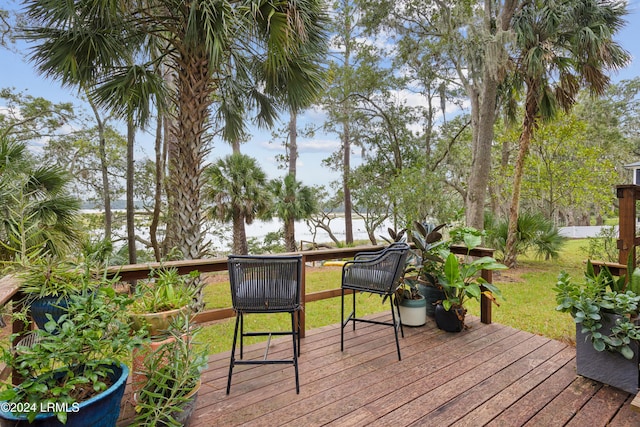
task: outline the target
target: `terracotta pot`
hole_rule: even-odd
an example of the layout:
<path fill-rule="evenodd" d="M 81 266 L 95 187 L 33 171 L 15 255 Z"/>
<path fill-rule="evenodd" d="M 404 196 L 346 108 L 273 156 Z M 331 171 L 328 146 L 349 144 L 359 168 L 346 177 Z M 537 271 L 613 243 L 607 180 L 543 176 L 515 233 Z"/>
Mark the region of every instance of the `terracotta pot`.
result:
<path fill-rule="evenodd" d="M 132 397 L 134 404 L 137 400 L 137 392 L 144 387 L 147 380 L 146 374 L 144 375 L 145 366 L 144 362 L 147 354 L 154 353 L 163 345 L 175 341 L 175 337 L 169 337 L 162 340 L 152 341 L 144 344 L 138 348 L 134 348 L 132 352 L 132 388 L 133 392 Z"/>
<path fill-rule="evenodd" d="M 171 324 L 175 319 L 188 313 L 190 309 L 188 305 L 178 309 L 177 309 L 155 313 L 135 313 L 131 315 L 132 323 L 132 328 L 135 330 L 139 330 L 146 327 L 150 337 L 159 337 L 165 335 Z"/>

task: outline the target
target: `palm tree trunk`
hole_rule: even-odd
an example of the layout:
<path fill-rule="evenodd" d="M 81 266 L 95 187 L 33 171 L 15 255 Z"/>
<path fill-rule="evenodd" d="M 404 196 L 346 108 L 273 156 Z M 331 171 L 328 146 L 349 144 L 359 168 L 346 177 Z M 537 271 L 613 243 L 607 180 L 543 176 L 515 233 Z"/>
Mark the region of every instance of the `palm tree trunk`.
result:
<path fill-rule="evenodd" d="M 290 252 L 294 252 L 298 250 L 295 238 L 295 220 L 289 218 L 284 221 L 284 235 L 285 241 L 286 251 Z"/>
<path fill-rule="evenodd" d="M 245 224 L 245 220 L 244 216 L 238 211 L 234 211 L 232 220 L 233 232 L 233 253 L 237 255 L 248 255 L 248 246 L 246 236 Z"/>
<path fill-rule="evenodd" d="M 176 137 L 176 155 L 171 157 L 170 175 L 171 191 L 175 193 L 174 213 L 176 216 L 179 236 L 178 247 L 185 259 L 196 259 L 201 256 L 202 235 L 201 230 L 201 203 L 200 196 L 202 184 L 202 167 L 207 145 L 205 135 L 211 101 L 210 95 L 212 90 L 208 58 L 202 49 L 197 46 L 183 50 L 177 64 L 177 120 L 172 130 Z"/>
<path fill-rule="evenodd" d="M 137 264 L 135 225 L 135 215 L 134 192 L 134 155 L 135 127 L 131 115 L 127 119 L 127 140 L 126 171 L 126 210 L 127 236 L 129 264 Z"/>
<path fill-rule="evenodd" d="M 534 131 L 537 106 L 537 86 L 530 82 L 528 86 L 523 123 L 523 128 L 519 140 L 519 149 L 514 171 L 513 188 L 509 214 L 508 231 L 505 252 L 505 257 L 504 264 L 511 268 L 517 267 L 517 249 L 518 229 L 519 207 L 521 188 L 524 169 L 524 165 Z"/>
<path fill-rule="evenodd" d="M 290 113 L 289 132 L 289 175 L 292 175 L 295 179 L 297 171 L 297 159 L 298 155 L 297 140 L 297 113 L 292 109 Z"/>

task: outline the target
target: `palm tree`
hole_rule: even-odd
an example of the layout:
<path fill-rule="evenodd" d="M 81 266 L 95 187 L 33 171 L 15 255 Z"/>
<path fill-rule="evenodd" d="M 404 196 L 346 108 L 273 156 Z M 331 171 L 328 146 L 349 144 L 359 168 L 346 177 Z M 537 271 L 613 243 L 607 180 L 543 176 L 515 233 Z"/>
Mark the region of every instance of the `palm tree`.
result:
<path fill-rule="evenodd" d="M 570 110 L 581 87 L 586 86 L 593 94 L 602 95 L 610 80 L 606 72 L 624 67 L 629 62 L 629 56 L 612 37 L 624 24 L 623 17 L 626 13 L 626 2 L 605 2 L 597 0 L 572 0 L 568 1 L 534 1 L 520 9 L 514 18 L 513 26 L 516 36 L 516 48 L 519 53 L 514 65 L 514 92 L 525 91 L 523 124 L 519 140 L 519 150 L 514 172 L 513 190 L 509 214 L 509 227 L 506 244 L 505 265 L 515 268 L 517 253 L 517 231 L 521 185 L 525 161 L 538 119 L 551 119 L 559 108 Z"/>
<path fill-rule="evenodd" d="M 287 251 L 292 252 L 297 250 L 295 235 L 295 221 L 301 219 L 309 218 L 316 210 L 317 202 L 312 189 L 307 186 L 303 186 L 293 175 L 289 174 L 282 180 L 272 180 L 269 185 L 275 199 L 273 210 L 274 214 L 284 221 L 284 230 L 285 246 Z"/>
<path fill-rule="evenodd" d="M 44 165 L 36 166 L 35 160 L 29 157 L 25 143 L 13 142 L 3 137 L 0 141 L 0 261 L 9 261 L 24 265 L 38 257 L 48 255 L 61 255 L 70 251 L 80 240 L 77 228 L 80 204 L 78 200 L 68 195 L 65 189 L 70 180 L 63 170 L 57 166 Z"/>
<path fill-rule="evenodd" d="M 256 218 L 265 214 L 269 209 L 271 200 L 267 187 L 266 175 L 254 158 L 240 153 L 235 153 L 219 160 L 207 169 L 205 174 L 207 181 L 205 188 L 205 199 L 212 203 L 209 212 L 210 216 L 226 222 L 232 221 L 233 227 L 233 253 L 243 255 L 248 254 L 248 248 L 245 228 L 245 224 L 251 224 Z"/>
<path fill-rule="evenodd" d="M 105 238 L 110 240 L 112 219 L 110 192 L 109 167 L 106 154 L 105 121 L 101 116 L 100 106 L 107 106 L 115 116 L 128 119 L 127 177 L 127 226 L 130 263 L 136 263 L 133 198 L 133 149 L 135 128 L 145 126 L 150 114 L 151 95 L 161 93 L 160 79 L 153 73 L 148 73 L 145 68 L 133 65 L 131 60 L 140 50 L 143 39 L 130 37 L 130 29 L 111 8 L 94 7 L 97 3 L 85 7 L 75 2 L 59 2 L 51 15 L 41 15 L 43 7 L 50 11 L 51 5 L 35 1 L 30 3 L 26 11 L 35 25 L 25 29 L 25 37 L 37 41 L 31 57 L 36 63 L 39 70 L 46 75 L 60 79 L 65 86 L 75 87 L 86 96 L 96 119 L 99 135 L 99 156 L 101 165 L 104 207 L 105 211 Z"/>
<path fill-rule="evenodd" d="M 167 137 L 176 142 L 169 148 L 170 216 L 177 222 L 167 226 L 179 240 L 175 243 L 187 259 L 201 256 L 201 192 L 203 184 L 204 159 L 210 149 L 211 107 L 216 101 L 221 108 L 215 116 L 224 120 L 224 135 L 227 140 L 236 140 L 243 130 L 243 108 L 238 108 L 236 94 L 245 94 L 240 99 L 251 99 L 259 110 L 258 119 L 265 123 L 274 119 L 273 101 L 287 88 L 295 99 L 305 99 L 308 71 L 297 66 L 296 61 L 312 44 L 323 38 L 326 17 L 322 0 L 280 0 L 269 2 L 250 0 L 244 2 L 196 0 L 187 1 L 153 0 L 147 2 L 95 0 L 80 2 L 50 2 L 46 0 L 32 0 L 27 3 L 27 15 L 36 26 L 30 29 L 29 37 L 42 45 L 50 43 L 60 50 L 71 49 L 80 53 L 82 64 L 108 64 L 98 58 L 120 57 L 125 59 L 133 57 L 146 61 L 143 68 L 150 69 L 162 62 L 172 69 L 172 81 L 176 84 L 170 98 L 175 106 Z M 152 57 L 140 48 L 133 56 L 127 52 L 120 54 L 124 46 L 150 46 L 158 47 L 158 55 Z M 82 79 L 100 84 L 96 78 L 101 70 L 89 67 L 77 67 L 87 74 Z M 51 68 L 50 57 L 44 54 L 34 57 L 41 71 L 46 72 Z M 74 33 L 73 45 L 61 46 L 59 34 Z M 98 22 L 97 32 L 82 31 L 86 22 Z M 65 8 L 65 4 L 76 10 L 71 13 Z M 117 62 L 112 67 L 127 67 Z"/>

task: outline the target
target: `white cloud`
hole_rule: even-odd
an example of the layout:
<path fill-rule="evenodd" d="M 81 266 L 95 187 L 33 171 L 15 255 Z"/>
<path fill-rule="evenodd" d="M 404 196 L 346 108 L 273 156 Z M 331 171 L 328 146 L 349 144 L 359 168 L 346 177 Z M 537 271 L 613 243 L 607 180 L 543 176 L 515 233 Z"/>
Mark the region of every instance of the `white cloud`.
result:
<path fill-rule="evenodd" d="M 300 152 L 325 152 L 329 153 L 334 151 L 340 148 L 340 142 L 335 139 L 323 139 L 313 138 L 315 139 L 300 141 L 298 144 Z"/>

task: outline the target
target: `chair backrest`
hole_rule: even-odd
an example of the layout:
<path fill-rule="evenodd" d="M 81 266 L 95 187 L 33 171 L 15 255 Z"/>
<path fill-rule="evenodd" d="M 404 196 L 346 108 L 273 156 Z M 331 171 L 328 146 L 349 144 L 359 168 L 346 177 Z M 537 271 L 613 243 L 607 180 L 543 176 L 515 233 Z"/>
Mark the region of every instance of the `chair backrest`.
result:
<path fill-rule="evenodd" d="M 394 244 L 382 250 L 371 253 L 359 253 L 354 260 L 346 263 L 343 268 L 343 287 L 382 294 L 392 294 L 395 290 L 395 286 L 403 273 L 409 250 L 409 244 L 394 243 Z"/>
<path fill-rule="evenodd" d="M 249 312 L 278 312 L 293 311 L 300 308 L 302 267 L 302 256 L 251 256 L 231 255 L 228 259 L 228 266 L 233 308 L 238 311 Z"/>

